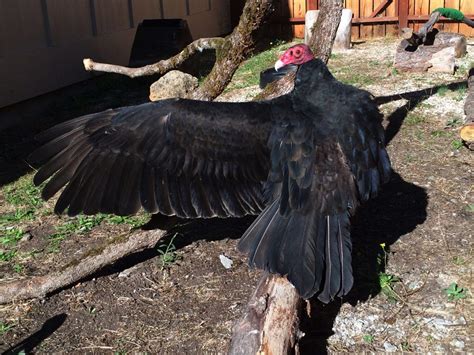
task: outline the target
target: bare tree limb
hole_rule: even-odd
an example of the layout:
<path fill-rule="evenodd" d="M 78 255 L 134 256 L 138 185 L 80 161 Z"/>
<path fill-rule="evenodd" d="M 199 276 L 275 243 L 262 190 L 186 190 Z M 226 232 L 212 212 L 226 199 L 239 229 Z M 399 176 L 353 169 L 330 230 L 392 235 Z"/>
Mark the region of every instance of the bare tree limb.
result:
<path fill-rule="evenodd" d="M 180 65 L 192 55 L 198 51 L 201 51 L 205 49 L 215 49 L 219 48 L 224 44 L 225 40 L 222 38 L 216 37 L 218 38 L 204 38 L 194 41 L 187 46 L 179 53 L 172 57 L 165 60 L 162 60 L 156 63 L 137 68 L 132 68 L 118 65 L 95 62 L 89 58 L 84 59 L 83 62 L 85 70 L 90 71 L 95 71 L 113 73 L 124 75 L 133 78 L 158 74 L 163 74 L 171 70 L 176 68 Z"/>
<path fill-rule="evenodd" d="M 54 272 L 43 276 L 37 276 L 22 280 L 10 282 L 0 285 L 0 304 L 8 303 L 13 301 L 34 298 L 43 297 L 50 293 L 70 285 L 94 273 L 104 267 L 130 254 L 154 247 L 161 238 L 165 235 L 166 231 L 160 230 L 154 230 L 152 231 L 142 231 L 129 235 L 125 240 L 123 236 L 116 238 L 100 249 L 89 252 L 87 257 L 78 261 L 72 263 L 63 270 Z"/>

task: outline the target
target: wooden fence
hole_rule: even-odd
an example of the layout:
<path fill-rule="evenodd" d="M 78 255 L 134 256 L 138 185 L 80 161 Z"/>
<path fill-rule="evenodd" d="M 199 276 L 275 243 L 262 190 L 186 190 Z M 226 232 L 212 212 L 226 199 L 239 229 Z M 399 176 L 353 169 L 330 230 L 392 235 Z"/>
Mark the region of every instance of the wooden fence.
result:
<path fill-rule="evenodd" d="M 400 27 L 410 27 L 416 30 L 421 24 L 427 20 L 430 13 L 437 8 L 442 7 L 449 7 L 458 9 L 470 18 L 474 18 L 474 0 L 344 0 L 344 6 L 353 10 L 353 39 L 372 37 L 380 37 L 388 35 L 397 35 Z M 278 13 L 277 16 L 281 19 L 286 18 L 286 22 L 292 25 L 294 37 L 304 38 L 304 15 L 307 10 L 318 9 L 319 5 L 319 0 L 280 0 L 281 4 L 277 8 Z M 459 24 L 444 18 L 436 27 L 446 31 L 463 33 L 467 36 L 474 36 L 474 29 L 464 24 Z"/>

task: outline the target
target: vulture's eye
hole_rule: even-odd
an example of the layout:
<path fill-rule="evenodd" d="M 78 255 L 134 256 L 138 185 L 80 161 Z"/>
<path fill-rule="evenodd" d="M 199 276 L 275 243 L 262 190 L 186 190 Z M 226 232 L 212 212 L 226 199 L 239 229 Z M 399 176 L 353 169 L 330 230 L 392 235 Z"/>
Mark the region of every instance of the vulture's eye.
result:
<path fill-rule="evenodd" d="M 295 51 L 295 53 L 297 57 L 301 55 L 301 49 L 300 51 L 299 49 Z"/>

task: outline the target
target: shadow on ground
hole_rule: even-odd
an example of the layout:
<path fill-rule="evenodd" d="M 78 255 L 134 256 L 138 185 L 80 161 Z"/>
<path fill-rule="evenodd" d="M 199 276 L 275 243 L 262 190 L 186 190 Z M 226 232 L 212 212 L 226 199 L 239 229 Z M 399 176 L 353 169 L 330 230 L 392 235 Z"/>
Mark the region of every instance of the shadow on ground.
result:
<path fill-rule="evenodd" d="M 47 320 L 40 329 L 12 347 L 6 350 L 3 354 L 8 355 L 14 355 L 22 353 L 27 354 L 31 353 L 34 349 L 36 347 L 53 334 L 57 330 L 63 325 L 67 318 L 67 314 L 61 313 Z"/>

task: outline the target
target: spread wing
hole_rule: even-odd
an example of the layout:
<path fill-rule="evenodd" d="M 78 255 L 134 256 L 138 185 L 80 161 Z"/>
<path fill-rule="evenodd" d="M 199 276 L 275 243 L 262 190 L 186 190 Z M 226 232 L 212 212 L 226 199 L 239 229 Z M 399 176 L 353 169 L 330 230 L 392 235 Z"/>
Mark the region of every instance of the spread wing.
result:
<path fill-rule="evenodd" d="M 61 214 L 66 208 L 71 216 L 79 213 L 92 214 L 99 212 L 127 215 L 136 213 L 141 206 L 149 212 L 184 217 L 214 217 L 239 216 L 258 213 L 263 209 L 262 182 L 266 180 L 269 168 L 268 137 L 271 130 L 271 115 L 266 103 L 223 103 L 173 99 L 136 106 L 115 109 L 77 118 L 54 127 L 39 135 L 38 139 L 45 144 L 29 157 L 32 164 L 41 166 L 34 178 L 34 183 L 39 184 L 49 179 L 42 192 L 44 198 L 49 199 L 65 186 L 55 206 L 55 211 Z"/>
<path fill-rule="evenodd" d="M 316 91 L 312 107 L 307 107 L 301 98 L 296 98 L 298 105 L 293 106 L 298 115 L 282 115 L 286 118 L 275 124 L 270 140 L 272 166 L 269 178 L 272 201 L 242 237 L 238 247 L 249 254 L 250 264 L 288 277 L 305 299 L 316 294 L 321 301 L 328 302 L 336 296 L 342 296 L 348 293 L 353 283 L 351 260 L 350 215 L 360 202 L 376 195 L 382 183 L 388 180 L 390 173 L 390 163 L 384 146 L 381 116 L 368 93 L 339 83 L 334 80 L 326 80 L 327 86 Z"/>

